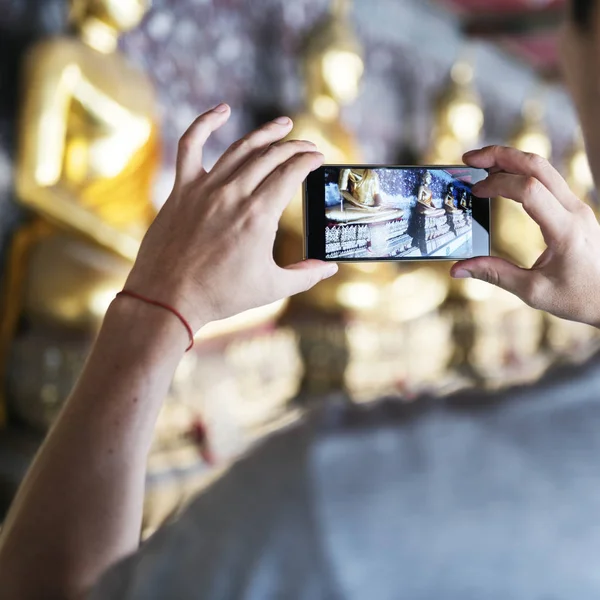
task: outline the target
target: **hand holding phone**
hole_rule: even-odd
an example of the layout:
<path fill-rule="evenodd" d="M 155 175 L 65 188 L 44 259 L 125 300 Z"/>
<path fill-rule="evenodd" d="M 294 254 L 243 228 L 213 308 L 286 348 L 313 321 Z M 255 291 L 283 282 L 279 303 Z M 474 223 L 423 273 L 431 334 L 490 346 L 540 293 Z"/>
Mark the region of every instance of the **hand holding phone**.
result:
<path fill-rule="evenodd" d="M 309 175 L 304 187 L 305 257 L 336 262 L 442 260 L 457 260 L 490 255 L 490 200 L 473 196 L 472 186 L 488 177 L 486 170 L 462 166 L 444 167 L 397 167 L 329 165 L 320 168 Z"/>
<path fill-rule="evenodd" d="M 600 306 L 596 299 L 600 296 L 600 225 L 592 208 L 575 195 L 559 172 L 543 157 L 506 147 L 492 146 L 467 153 L 464 157 L 466 163 L 476 168 L 489 169 L 490 176 L 474 188 L 476 193 L 493 197 L 502 196 L 520 203 L 528 215 L 540 226 L 547 248 L 529 270 L 499 257 L 477 258 L 453 265 L 451 272 L 453 277 L 478 279 L 493 284 L 514 294 L 531 306 L 562 318 L 581 322 L 600 327 Z"/>

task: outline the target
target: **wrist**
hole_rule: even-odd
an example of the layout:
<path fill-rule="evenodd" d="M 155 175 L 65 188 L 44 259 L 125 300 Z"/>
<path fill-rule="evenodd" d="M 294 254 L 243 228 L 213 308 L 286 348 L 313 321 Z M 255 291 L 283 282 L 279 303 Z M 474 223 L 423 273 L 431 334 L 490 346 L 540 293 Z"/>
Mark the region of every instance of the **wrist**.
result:
<path fill-rule="evenodd" d="M 190 339 L 188 331 L 176 315 L 167 309 L 149 304 L 135 298 L 127 296 L 118 296 L 111 304 L 107 313 L 103 327 L 103 332 L 108 330 L 110 335 L 116 337 L 122 345 L 130 351 L 142 356 L 147 355 L 151 356 L 156 354 L 166 359 L 170 357 L 180 359 L 190 344 Z"/>
<path fill-rule="evenodd" d="M 166 277 L 160 277 L 155 274 L 149 278 L 147 271 L 134 267 L 125 285 L 125 289 L 157 302 L 166 304 L 176 310 L 191 327 L 194 334 L 208 323 L 216 319 L 207 302 L 202 302 L 201 297 L 197 290 L 192 290 L 177 278 L 173 281 Z"/>

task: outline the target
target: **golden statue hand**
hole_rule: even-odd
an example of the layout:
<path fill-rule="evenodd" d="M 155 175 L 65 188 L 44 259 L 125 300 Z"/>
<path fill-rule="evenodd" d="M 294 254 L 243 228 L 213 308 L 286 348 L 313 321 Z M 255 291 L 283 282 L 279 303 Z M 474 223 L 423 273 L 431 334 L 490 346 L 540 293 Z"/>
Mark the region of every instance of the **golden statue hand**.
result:
<path fill-rule="evenodd" d="M 221 105 L 198 118 L 180 141 L 175 185 L 172 193 L 147 233 L 126 287 L 147 297 L 167 303 L 179 310 L 196 330 L 209 321 L 222 319 L 306 290 L 337 271 L 338 266 L 318 261 L 307 261 L 281 269 L 273 260 L 273 246 L 280 216 L 309 172 L 319 167 L 325 159 L 311 142 L 301 141 L 280 142 L 291 131 L 292 121 L 286 117 L 269 123 L 232 145 L 209 173 L 202 166 L 202 149 L 210 134 L 226 122 L 230 113 L 229 106 Z"/>
<path fill-rule="evenodd" d="M 453 266 L 451 273 L 456 278 L 473 277 L 496 285 L 516 295 L 534 308 L 546 311 L 559 317 L 600 327 L 600 308 L 596 299 L 600 296 L 600 226 L 591 208 L 572 193 L 562 176 L 544 158 L 505 147 L 492 146 L 465 154 L 465 163 L 473 167 L 490 170 L 489 178 L 473 186 L 473 193 L 480 197 L 505 197 L 521 203 L 529 216 L 540 226 L 547 248 L 531 269 L 521 268 L 504 259 L 492 257 L 470 259 Z"/>

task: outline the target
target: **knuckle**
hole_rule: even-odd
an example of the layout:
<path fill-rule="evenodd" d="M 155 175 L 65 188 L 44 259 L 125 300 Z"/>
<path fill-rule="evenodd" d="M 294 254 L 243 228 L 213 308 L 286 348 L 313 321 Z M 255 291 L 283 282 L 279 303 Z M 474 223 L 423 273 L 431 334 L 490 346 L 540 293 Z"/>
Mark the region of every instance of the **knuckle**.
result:
<path fill-rule="evenodd" d="M 480 272 L 480 279 L 489 284 L 496 286 L 500 286 L 500 279 L 499 275 L 497 271 L 491 268 L 487 268 Z"/>
<path fill-rule="evenodd" d="M 524 186 L 524 190 L 526 197 L 526 199 L 530 199 L 537 196 L 541 191 L 542 186 L 538 179 L 534 177 L 529 177 L 525 179 Z"/>
<path fill-rule="evenodd" d="M 234 182 L 227 182 L 222 185 L 216 190 L 215 195 L 218 202 L 232 203 L 238 199 L 240 194 L 238 189 Z"/>
<path fill-rule="evenodd" d="M 584 202 L 580 202 L 579 207 L 578 205 L 577 211 L 580 216 L 586 220 L 590 220 L 591 219 L 596 220 L 596 216 L 592 207 L 588 204 Z"/>
<path fill-rule="evenodd" d="M 190 150 L 193 142 L 192 136 L 191 136 L 190 132 L 185 132 L 179 140 L 178 145 L 178 149 L 179 153 L 183 154 L 187 154 Z"/>
<path fill-rule="evenodd" d="M 549 165 L 548 161 L 540 155 L 532 153 L 526 153 L 526 157 L 531 167 L 535 171 L 543 171 L 547 169 Z"/>
<path fill-rule="evenodd" d="M 244 220 L 246 225 L 252 227 L 262 222 L 265 217 L 265 207 L 263 203 L 257 200 L 253 201 L 249 200 L 246 204 L 244 212 Z"/>
<path fill-rule="evenodd" d="M 246 136 L 235 141 L 230 147 L 230 150 L 236 152 L 244 152 L 250 150 L 252 146 L 251 141 L 251 136 Z"/>

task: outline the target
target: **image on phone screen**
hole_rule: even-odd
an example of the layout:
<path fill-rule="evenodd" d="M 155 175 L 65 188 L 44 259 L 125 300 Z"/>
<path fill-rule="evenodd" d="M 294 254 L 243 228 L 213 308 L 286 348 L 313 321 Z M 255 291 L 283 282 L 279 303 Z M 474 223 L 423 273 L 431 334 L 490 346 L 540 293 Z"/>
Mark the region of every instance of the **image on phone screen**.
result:
<path fill-rule="evenodd" d="M 473 197 L 472 186 L 487 177 L 487 171 L 465 167 L 379 167 L 323 166 L 308 177 L 305 195 L 305 213 L 308 236 L 307 243 L 308 257 L 334 261 L 390 260 L 424 260 L 431 259 L 456 260 L 489 255 L 490 249 L 489 225 L 489 200 Z"/>

